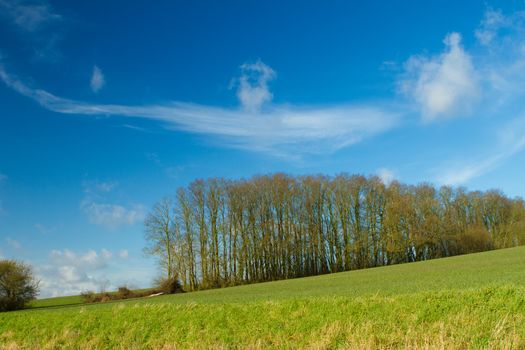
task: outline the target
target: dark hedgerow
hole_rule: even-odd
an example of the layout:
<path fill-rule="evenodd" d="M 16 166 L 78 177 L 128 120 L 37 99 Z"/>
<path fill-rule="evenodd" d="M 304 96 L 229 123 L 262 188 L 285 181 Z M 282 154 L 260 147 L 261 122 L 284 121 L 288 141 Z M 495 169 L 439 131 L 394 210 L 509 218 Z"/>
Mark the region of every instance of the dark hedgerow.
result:
<path fill-rule="evenodd" d="M 90 291 L 83 292 L 81 295 L 86 303 L 104 302 L 118 300 L 146 297 L 159 294 L 172 294 L 185 292 L 184 291 L 178 279 L 170 278 L 165 278 L 157 280 L 156 284 L 156 288 L 139 291 L 134 291 L 124 286 L 119 287 L 117 291 L 109 293 L 110 292 L 97 293 Z"/>

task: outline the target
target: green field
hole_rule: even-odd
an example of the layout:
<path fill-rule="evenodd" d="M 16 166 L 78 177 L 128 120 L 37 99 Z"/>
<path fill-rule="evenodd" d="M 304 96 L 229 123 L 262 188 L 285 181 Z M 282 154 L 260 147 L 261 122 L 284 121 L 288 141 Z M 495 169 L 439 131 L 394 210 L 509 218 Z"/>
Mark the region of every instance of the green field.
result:
<path fill-rule="evenodd" d="M 174 295 L 89 305 L 78 305 L 79 297 L 56 298 L 36 301 L 30 310 L 0 314 L 0 348 L 132 349 L 153 348 L 314 348 L 497 348 L 516 349 L 525 348 L 525 247 L 501 250 L 429 261 L 305 278 Z"/>

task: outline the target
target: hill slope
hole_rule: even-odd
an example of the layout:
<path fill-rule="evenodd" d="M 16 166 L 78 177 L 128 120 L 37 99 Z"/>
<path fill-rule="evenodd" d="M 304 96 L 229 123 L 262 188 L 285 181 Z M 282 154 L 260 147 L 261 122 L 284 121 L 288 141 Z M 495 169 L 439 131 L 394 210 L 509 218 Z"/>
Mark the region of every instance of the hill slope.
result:
<path fill-rule="evenodd" d="M 35 309 L 0 315 L 0 345 L 27 348 L 39 347 L 90 348 L 207 348 L 211 347 L 258 348 L 335 348 L 340 347 L 405 348 L 444 347 L 448 348 L 485 347 L 521 348 L 525 346 L 525 247 L 509 249 L 422 262 L 298 279 L 265 283 L 176 295 L 104 304 Z M 35 306 L 52 305 L 61 299 L 40 300 Z"/>

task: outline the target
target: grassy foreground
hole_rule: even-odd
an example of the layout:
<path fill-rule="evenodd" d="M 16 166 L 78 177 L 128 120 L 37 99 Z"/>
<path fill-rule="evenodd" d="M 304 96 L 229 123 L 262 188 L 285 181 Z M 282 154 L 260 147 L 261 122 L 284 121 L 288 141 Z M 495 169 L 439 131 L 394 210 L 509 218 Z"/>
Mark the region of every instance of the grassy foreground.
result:
<path fill-rule="evenodd" d="M 61 299 L 40 300 L 33 310 L 0 314 L 0 348 L 132 349 L 153 348 L 167 349 L 186 348 L 308 348 L 316 349 L 331 348 L 487 348 L 518 349 L 525 348 L 525 247 L 510 249 L 437 260 L 322 276 L 177 295 L 93 305 L 54 307 Z"/>

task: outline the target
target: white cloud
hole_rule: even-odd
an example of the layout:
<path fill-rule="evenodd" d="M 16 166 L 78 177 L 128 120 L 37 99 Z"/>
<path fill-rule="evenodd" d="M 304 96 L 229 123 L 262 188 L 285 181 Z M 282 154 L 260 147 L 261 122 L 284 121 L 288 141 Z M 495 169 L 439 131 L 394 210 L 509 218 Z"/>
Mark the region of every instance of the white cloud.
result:
<path fill-rule="evenodd" d="M 128 250 L 124 249 L 119 252 L 119 257 L 122 259 L 128 259 L 129 255 L 129 254 Z"/>
<path fill-rule="evenodd" d="M 105 77 L 101 70 L 98 66 L 94 66 L 91 78 L 90 83 L 91 90 L 95 93 L 98 93 L 105 85 Z"/>
<path fill-rule="evenodd" d="M 42 27 L 50 22 L 61 19 L 61 16 L 55 13 L 51 5 L 44 1 L 40 1 L 37 3 L 30 4 L 26 2 L 15 0 L 0 0 L 0 15 L 6 17 L 20 29 L 30 32 L 38 31 Z"/>
<path fill-rule="evenodd" d="M 146 211 L 145 207 L 140 204 L 135 204 L 127 206 L 107 202 L 105 195 L 112 191 L 118 186 L 118 182 L 83 181 L 83 186 L 85 195 L 80 204 L 80 208 L 88 218 L 91 223 L 105 227 L 112 230 L 124 226 L 130 226 L 142 221 L 145 217 Z"/>
<path fill-rule="evenodd" d="M 97 291 L 102 288 L 115 289 L 119 281 L 114 277 L 112 282 L 108 278 L 109 273 L 118 267 L 119 259 L 122 260 L 120 252 L 116 261 L 114 254 L 110 250 L 103 249 L 98 252 L 94 250 L 89 250 L 82 253 L 75 252 L 68 249 L 62 250 L 54 250 L 50 253 L 49 258 L 45 263 L 36 265 L 36 272 L 38 277 L 41 281 L 40 285 L 41 289 L 41 297 L 45 297 L 65 295 L 75 295 L 88 290 Z"/>
<path fill-rule="evenodd" d="M 507 162 L 514 156 L 525 149 L 525 110 L 522 103 L 525 97 L 525 12 L 517 12 L 507 16 L 498 10 L 488 9 L 483 21 L 475 33 L 478 40 L 482 45 L 475 58 L 477 63 L 483 94 L 483 102 L 479 104 L 476 113 L 480 116 L 488 116 L 499 119 L 501 127 L 493 129 L 493 134 L 498 135 L 490 140 L 492 150 L 480 155 L 468 155 L 461 159 L 452 160 L 445 162 L 436 170 L 437 174 L 436 179 L 439 183 L 456 185 L 464 184 L 477 177 L 490 173 Z"/>
<path fill-rule="evenodd" d="M 260 111 L 251 111 L 244 108 L 227 108 L 177 102 L 167 104 L 139 106 L 105 104 L 92 104 L 58 97 L 44 90 L 30 88 L 23 82 L 9 74 L 0 65 L 0 78 L 10 87 L 22 94 L 35 100 L 45 108 L 59 113 L 89 115 L 112 115 L 157 120 L 170 129 L 214 136 L 218 138 L 222 145 L 280 155 L 302 155 L 310 153 L 323 153 L 336 151 L 394 127 L 399 122 L 400 114 L 393 106 L 383 106 L 379 103 L 359 105 L 347 105 L 314 107 L 286 105 L 270 105 Z M 258 104 L 246 102 L 245 107 Z M 253 101 L 265 101 L 255 97 Z"/>
<path fill-rule="evenodd" d="M 488 8 L 485 12 L 484 17 L 479 26 L 475 32 L 475 36 L 480 44 L 488 47 L 499 46 L 506 38 L 510 34 L 514 34 L 519 31 L 523 31 L 523 22 L 525 18 L 525 11 L 518 11 L 507 15 L 498 9 Z"/>
<path fill-rule="evenodd" d="M 474 104 L 479 98 L 478 74 L 473 65 L 471 56 L 461 47 L 461 37 L 459 33 L 451 33 L 445 37 L 444 42 L 446 47 L 444 52 L 437 56 L 432 57 L 414 56 L 409 59 L 406 64 L 406 76 L 401 83 L 401 89 L 415 101 L 421 112 L 424 121 L 428 121 L 465 115 L 470 113 Z"/>
<path fill-rule="evenodd" d="M 268 66 L 259 60 L 254 63 L 246 63 L 240 66 L 242 73 L 238 81 L 237 96 L 244 109 L 250 112 L 256 112 L 260 110 L 264 103 L 270 102 L 274 95 L 269 91 L 268 82 L 272 80 L 276 77 L 276 73 Z"/>
<path fill-rule="evenodd" d="M 106 267 L 109 259 L 111 259 L 111 252 L 109 255 L 107 250 L 103 249 L 99 254 L 94 250 L 89 250 L 85 253 L 79 254 L 67 249 L 64 250 L 53 250 L 50 255 L 52 262 L 58 265 L 65 266 L 70 266 L 80 268 L 98 269 Z"/>
<path fill-rule="evenodd" d="M 389 184 L 396 179 L 395 174 L 392 170 L 385 168 L 381 168 L 377 170 L 377 175 L 386 186 L 391 185 Z"/>
<path fill-rule="evenodd" d="M 487 91 L 484 95 L 484 99 L 488 101 L 487 105 L 492 105 L 492 109 L 505 114 L 509 112 L 501 110 L 510 106 L 521 106 L 525 93 L 525 13 L 515 13 L 505 17 L 500 11 L 495 11 L 489 10 L 488 13 L 497 13 L 497 22 L 491 21 L 491 25 L 486 24 L 482 28 L 489 28 L 492 40 L 485 42 L 485 49 L 483 57 L 479 57 L 482 67 L 481 72 L 485 79 L 485 88 Z M 496 16 L 488 14 L 488 18 Z"/>
<path fill-rule="evenodd" d="M 138 222 L 140 222 L 144 219 L 146 211 L 143 205 L 135 205 L 131 207 L 125 207 L 121 205 L 113 204 L 85 201 L 81 203 L 81 207 L 91 223 L 103 226 L 110 229 L 115 229 L 122 226 L 133 225 Z"/>
<path fill-rule="evenodd" d="M 105 249 L 102 249 L 101 254 L 105 259 L 111 259 L 113 255 L 113 253 L 112 252 Z"/>
<path fill-rule="evenodd" d="M 62 250 L 53 250 L 45 261 L 38 264 L 34 264 L 37 276 L 40 280 L 41 297 L 49 297 L 65 295 L 77 295 L 87 290 L 97 291 L 101 289 L 114 290 L 121 285 L 130 285 L 143 286 L 150 282 L 148 277 L 152 272 L 150 268 L 144 268 L 138 265 L 130 267 L 128 257 L 127 249 L 122 250 L 117 254 L 105 249 L 98 251 L 92 249 L 82 252 L 77 252 L 67 249 Z"/>
<path fill-rule="evenodd" d="M 488 45 L 492 44 L 494 39 L 497 35 L 498 30 L 502 27 L 507 26 L 508 22 L 507 18 L 503 15 L 501 11 L 499 10 L 488 9 L 485 13 L 484 18 L 479 27 L 475 32 L 475 35 L 479 42 L 484 45 Z"/>
<path fill-rule="evenodd" d="M 20 242 L 9 237 L 8 238 L 7 236 L 6 241 L 9 246 L 10 247 L 14 249 L 20 249 L 21 247 L 21 246 Z"/>

